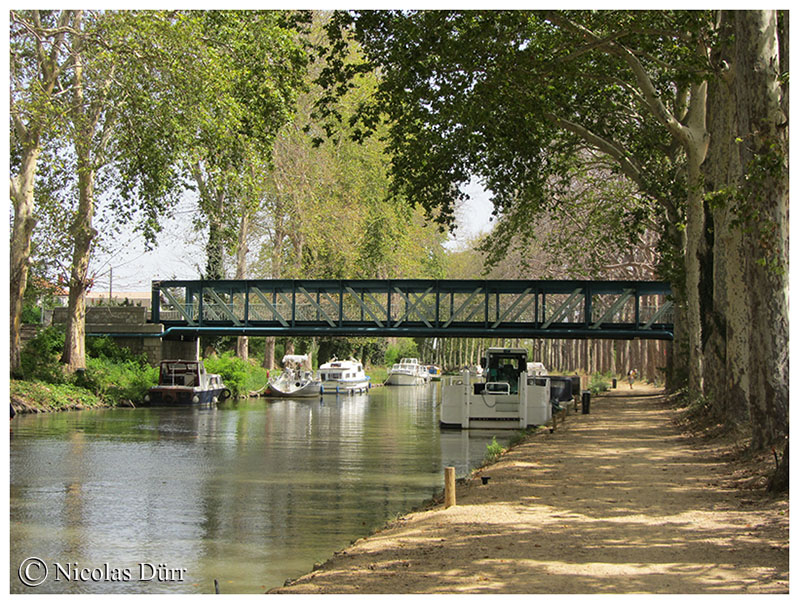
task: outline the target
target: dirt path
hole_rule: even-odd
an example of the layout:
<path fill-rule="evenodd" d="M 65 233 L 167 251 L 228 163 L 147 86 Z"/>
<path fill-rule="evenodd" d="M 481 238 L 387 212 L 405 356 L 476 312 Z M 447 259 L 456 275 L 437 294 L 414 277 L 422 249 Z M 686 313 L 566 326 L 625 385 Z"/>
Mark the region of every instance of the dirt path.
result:
<path fill-rule="evenodd" d="M 496 464 L 480 473 L 492 477 L 485 487 L 477 477 L 458 488 L 457 506 L 410 514 L 380 533 L 358 541 L 307 576 L 273 592 L 321 593 L 763 593 L 788 592 L 788 500 L 764 499 L 762 489 L 743 490 L 742 469 L 727 461 L 720 447 L 703 444 L 682 434 L 659 392 L 643 386 L 629 392 L 626 385 L 611 396 L 593 398 L 590 415 L 573 414 L 552 434 L 543 431 L 510 451 Z"/>

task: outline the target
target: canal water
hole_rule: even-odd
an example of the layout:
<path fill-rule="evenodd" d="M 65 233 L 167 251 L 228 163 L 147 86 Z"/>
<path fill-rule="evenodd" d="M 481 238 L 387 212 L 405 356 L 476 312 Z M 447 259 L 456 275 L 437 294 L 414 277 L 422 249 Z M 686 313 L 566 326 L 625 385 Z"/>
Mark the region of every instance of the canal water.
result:
<path fill-rule="evenodd" d="M 455 466 L 460 477 L 481 463 L 493 432 L 441 431 L 438 426 L 439 383 L 421 387 L 378 388 L 364 395 L 304 400 L 252 399 L 228 402 L 212 407 L 162 407 L 19 415 L 10 424 L 10 585 L 12 593 L 211 593 L 216 579 L 221 593 L 259 593 L 305 573 L 353 541 L 424 502 L 442 489 L 444 466 Z"/>

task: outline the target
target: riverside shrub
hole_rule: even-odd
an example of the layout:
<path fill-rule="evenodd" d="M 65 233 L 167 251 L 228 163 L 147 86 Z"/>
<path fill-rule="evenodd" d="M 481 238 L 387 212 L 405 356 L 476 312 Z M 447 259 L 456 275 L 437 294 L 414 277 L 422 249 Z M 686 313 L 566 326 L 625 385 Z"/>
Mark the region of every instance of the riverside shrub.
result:
<path fill-rule="evenodd" d="M 59 360 L 64 348 L 65 332 L 63 326 L 49 326 L 41 330 L 25 345 L 20 358 L 20 366 L 17 377 L 26 380 L 36 380 L 56 384 L 67 382 Z"/>
<path fill-rule="evenodd" d="M 248 392 L 249 376 L 251 368 L 250 364 L 230 353 L 225 353 L 219 357 L 214 357 L 202 360 L 207 372 L 220 375 L 223 382 L 235 397 Z"/>
<path fill-rule="evenodd" d="M 150 387 L 158 382 L 158 369 L 135 361 L 114 361 L 101 357 L 95 358 L 87 357 L 85 374 L 76 376 L 75 384 L 91 391 L 110 405 L 116 405 L 125 400 L 141 402 Z"/>

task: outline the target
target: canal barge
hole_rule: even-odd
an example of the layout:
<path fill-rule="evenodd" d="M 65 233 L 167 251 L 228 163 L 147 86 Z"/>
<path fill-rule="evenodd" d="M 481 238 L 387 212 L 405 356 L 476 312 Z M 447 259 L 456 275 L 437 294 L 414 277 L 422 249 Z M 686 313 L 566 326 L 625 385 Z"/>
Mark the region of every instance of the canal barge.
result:
<path fill-rule="evenodd" d="M 285 355 L 282 361 L 283 371 L 280 375 L 270 381 L 265 394 L 270 397 L 295 398 L 302 398 L 319 397 L 322 391 L 322 383 L 314 377 L 313 373 L 310 369 L 310 361 L 307 355 Z"/>
<path fill-rule="evenodd" d="M 320 366 L 319 371 L 319 377 L 322 387 L 322 393 L 337 393 L 346 394 L 367 392 L 370 387 L 369 377 L 365 373 L 361 362 L 352 358 L 348 360 L 338 360 L 334 358 L 327 363 Z"/>
<path fill-rule="evenodd" d="M 536 366 L 529 369 L 527 361 L 527 350 L 514 348 L 489 348 L 481 364 L 484 369 L 482 381 L 465 369 L 460 377 L 443 385 L 440 424 L 443 428 L 478 429 L 517 429 L 546 424 L 552 417 L 550 378 L 544 374 L 544 368 Z"/>
<path fill-rule="evenodd" d="M 384 384 L 388 385 L 407 386 L 413 386 L 425 384 L 431 379 L 425 366 L 421 365 L 417 358 L 402 358 L 399 363 L 393 364 L 388 373 L 387 378 Z"/>
<path fill-rule="evenodd" d="M 147 404 L 192 404 L 215 403 L 231 397 L 231 391 L 223 384 L 220 375 L 207 373 L 202 361 L 180 360 L 166 360 L 161 362 L 158 385 L 151 387 L 144 399 Z"/>

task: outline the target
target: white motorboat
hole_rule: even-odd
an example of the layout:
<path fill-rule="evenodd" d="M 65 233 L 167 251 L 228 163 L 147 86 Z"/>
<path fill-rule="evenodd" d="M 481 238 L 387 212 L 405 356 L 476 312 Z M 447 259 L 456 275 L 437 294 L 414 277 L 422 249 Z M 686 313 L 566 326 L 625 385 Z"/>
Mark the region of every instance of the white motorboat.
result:
<path fill-rule="evenodd" d="M 420 364 L 418 358 L 403 358 L 389 370 L 385 385 L 413 386 L 424 384 L 430 380 L 430 375 L 427 370 L 427 367 Z"/>
<path fill-rule="evenodd" d="M 342 393 L 342 394 L 367 392 L 370 387 L 369 377 L 365 373 L 361 362 L 352 358 L 348 360 L 338 360 L 334 358 L 327 363 L 320 366 L 319 373 L 323 393 Z"/>
<path fill-rule="evenodd" d="M 321 393 L 321 382 L 315 378 L 310 368 L 310 361 L 307 355 L 287 355 L 282 359 L 283 371 L 277 378 L 270 380 L 266 395 L 273 397 L 293 398 L 318 397 Z"/>

